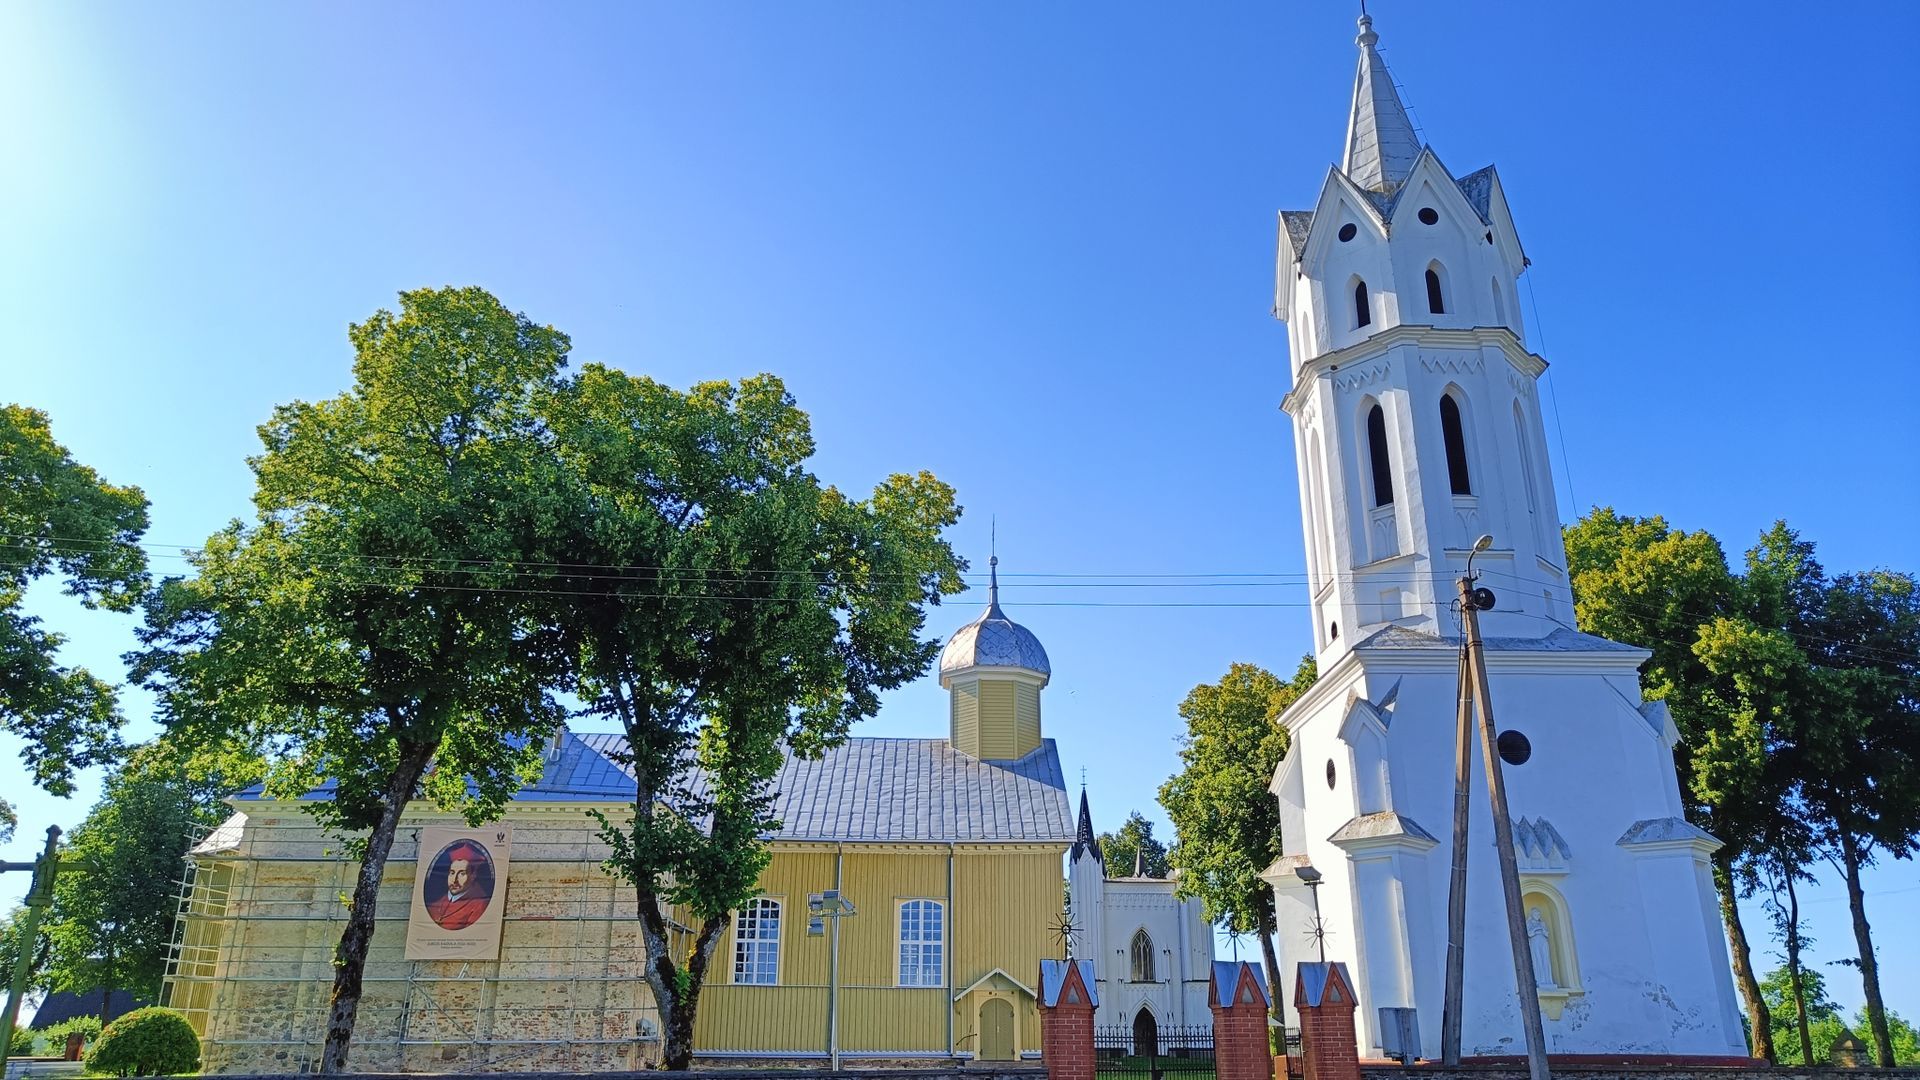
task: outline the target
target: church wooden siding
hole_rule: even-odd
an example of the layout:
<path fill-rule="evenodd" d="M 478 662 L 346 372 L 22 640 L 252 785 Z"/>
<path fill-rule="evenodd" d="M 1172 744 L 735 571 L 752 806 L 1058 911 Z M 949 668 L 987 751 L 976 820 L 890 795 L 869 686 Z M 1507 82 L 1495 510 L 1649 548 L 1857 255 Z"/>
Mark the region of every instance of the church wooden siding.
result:
<path fill-rule="evenodd" d="M 860 912 L 841 924 L 839 1045 L 845 1054 L 946 1056 L 951 1050 L 975 1052 L 978 1004 L 998 996 L 1015 1006 L 1017 1050 L 1039 1050 L 1038 1015 L 1022 986 L 1031 988 L 1038 959 L 1046 953 L 1050 925 L 1061 907 L 1060 849 L 1050 845 L 990 846 L 776 844 L 773 858 L 760 881 L 761 894 L 783 904 L 778 985 L 733 985 L 733 935 L 721 944 L 697 1022 L 696 1042 L 702 1053 L 817 1054 L 826 1051 L 829 936 L 807 937 L 807 896 L 834 887 L 837 861 L 839 886 Z M 899 987 L 899 905 L 916 898 L 939 901 L 945 913 L 945 980 L 940 987 Z M 998 968 L 1021 986 L 999 978 L 956 1003 L 952 997 Z"/>

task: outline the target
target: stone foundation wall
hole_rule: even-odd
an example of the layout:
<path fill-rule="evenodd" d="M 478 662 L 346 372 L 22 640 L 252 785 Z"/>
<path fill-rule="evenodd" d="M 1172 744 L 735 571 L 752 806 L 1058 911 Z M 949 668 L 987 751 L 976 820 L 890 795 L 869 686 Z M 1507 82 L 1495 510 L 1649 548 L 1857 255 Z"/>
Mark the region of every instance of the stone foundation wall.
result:
<path fill-rule="evenodd" d="M 780 1068 L 707 1068 L 696 1064 L 690 1072 L 669 1072 L 663 1069 L 634 1072 L 488 1072 L 479 1075 L 450 1070 L 439 1075 L 449 1080 L 472 1076 L 478 1080 L 790 1080 L 794 1072 L 784 1060 Z M 1037 1065 L 969 1065 L 965 1067 L 915 1068 L 886 1068 L 887 1080 L 1046 1080 L 1046 1069 Z M 836 1072 L 824 1064 L 807 1074 L 823 1080 L 863 1080 L 876 1075 L 876 1068 L 842 1068 Z M 353 1072 L 353 1080 L 420 1080 L 414 1072 Z M 233 1072 L 233 1080 L 289 1080 L 287 1072 Z"/>

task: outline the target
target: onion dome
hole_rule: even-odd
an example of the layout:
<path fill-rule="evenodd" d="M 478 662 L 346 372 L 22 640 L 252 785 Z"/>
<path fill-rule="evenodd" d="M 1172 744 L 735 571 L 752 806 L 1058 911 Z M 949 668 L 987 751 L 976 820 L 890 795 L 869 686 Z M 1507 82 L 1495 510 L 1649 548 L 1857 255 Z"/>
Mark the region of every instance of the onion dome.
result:
<path fill-rule="evenodd" d="M 957 630 L 942 650 L 939 668 L 942 685 L 946 685 L 951 676 L 978 668 L 1022 669 L 1040 675 L 1043 684 L 1050 679 L 1050 666 L 1046 652 L 1035 635 L 1006 616 L 999 605 L 997 595 L 997 555 L 990 559 L 990 582 L 988 607 L 981 616 Z"/>

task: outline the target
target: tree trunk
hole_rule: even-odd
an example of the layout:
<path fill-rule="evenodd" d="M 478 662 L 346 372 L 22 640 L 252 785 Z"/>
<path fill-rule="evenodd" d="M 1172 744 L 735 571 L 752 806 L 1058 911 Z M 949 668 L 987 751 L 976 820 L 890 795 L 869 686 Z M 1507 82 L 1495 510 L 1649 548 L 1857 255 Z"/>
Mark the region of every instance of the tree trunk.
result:
<path fill-rule="evenodd" d="M 1791 867 L 1787 867 L 1785 879 L 1788 902 L 1786 937 L 1787 960 L 1796 1015 L 1796 1026 L 1801 1047 L 1803 1064 L 1811 1068 L 1815 1063 L 1807 1015 L 1801 970 L 1801 941 L 1798 926 L 1798 911 L 1797 896 Z M 1783 858 L 1782 867 L 1788 866 Z"/>
<path fill-rule="evenodd" d="M 1283 990 L 1280 979 L 1279 963 L 1274 942 L 1275 923 L 1272 917 L 1263 920 L 1259 933 L 1263 962 L 1271 999 L 1270 1014 L 1276 1018 L 1283 1017 Z M 1279 1050 L 1284 1053 L 1284 1044 Z"/>
<path fill-rule="evenodd" d="M 1714 879 L 1724 922 L 1730 942 L 1733 968 L 1746 1010 L 1749 1024 L 1752 1056 L 1776 1063 L 1776 1053 L 1771 1032 L 1771 1017 L 1752 966 L 1749 943 L 1739 916 L 1733 882 L 1733 857 L 1724 848 L 1714 856 L 1715 870 Z"/>
<path fill-rule="evenodd" d="M 663 1069 L 684 1071 L 691 1069 L 698 1004 L 712 954 L 732 919 L 724 914 L 704 920 L 689 956 L 685 972 L 681 972 L 672 957 L 657 895 L 649 888 L 637 888 L 642 935 L 648 950 L 645 979 L 655 996 L 663 1031 Z"/>
<path fill-rule="evenodd" d="M 1843 828 L 1840 832 L 1840 845 L 1854 933 L 1858 949 L 1858 962 L 1863 984 L 1865 1003 L 1873 1038 L 1876 1061 L 1881 1068 L 1892 1068 L 1894 1063 L 1889 1027 L 1882 998 L 1876 959 L 1864 906 L 1864 893 L 1860 880 L 1862 856 L 1857 837 Z"/>
<path fill-rule="evenodd" d="M 335 953 L 335 974 L 320 1071 L 329 1074 L 345 1072 L 361 994 L 365 962 L 374 928 L 379 886 L 399 823 L 435 748 L 430 742 L 405 745 L 383 798 L 382 815 L 367 841 L 345 927 Z"/>

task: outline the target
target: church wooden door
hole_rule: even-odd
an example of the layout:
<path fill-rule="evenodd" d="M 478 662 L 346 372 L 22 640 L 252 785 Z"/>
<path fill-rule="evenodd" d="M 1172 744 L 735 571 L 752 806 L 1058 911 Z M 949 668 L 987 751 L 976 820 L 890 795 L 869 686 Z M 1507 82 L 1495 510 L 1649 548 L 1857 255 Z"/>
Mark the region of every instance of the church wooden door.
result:
<path fill-rule="evenodd" d="M 1144 1006 L 1138 1012 L 1133 1022 L 1133 1052 L 1135 1056 L 1150 1057 L 1159 1054 L 1157 1043 L 1157 1021 L 1153 1014 Z"/>
<path fill-rule="evenodd" d="M 983 1060 L 1008 1061 L 1014 1059 L 1014 1011 L 1011 1004 L 1003 999 L 996 998 L 984 1002 L 980 1009 L 981 1036 L 980 1045 L 980 1055 Z"/>

